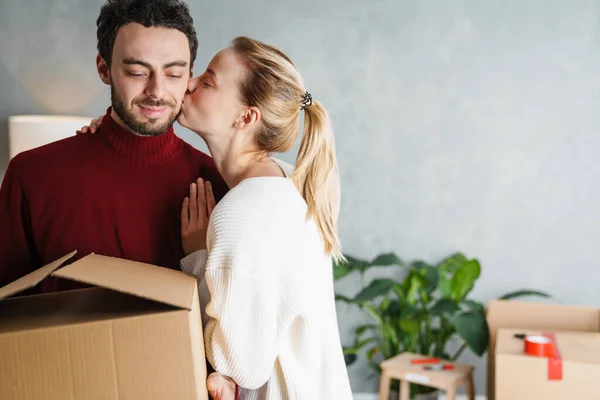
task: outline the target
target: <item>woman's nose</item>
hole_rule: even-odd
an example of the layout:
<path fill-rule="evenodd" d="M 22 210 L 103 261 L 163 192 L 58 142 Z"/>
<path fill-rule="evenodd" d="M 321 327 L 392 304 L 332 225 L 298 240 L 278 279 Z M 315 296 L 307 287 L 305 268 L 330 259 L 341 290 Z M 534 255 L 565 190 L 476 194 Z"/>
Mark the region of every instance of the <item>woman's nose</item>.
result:
<path fill-rule="evenodd" d="M 195 77 L 197 78 L 192 79 L 189 81 L 187 91 L 190 93 L 192 93 L 197 89 L 200 77 Z"/>

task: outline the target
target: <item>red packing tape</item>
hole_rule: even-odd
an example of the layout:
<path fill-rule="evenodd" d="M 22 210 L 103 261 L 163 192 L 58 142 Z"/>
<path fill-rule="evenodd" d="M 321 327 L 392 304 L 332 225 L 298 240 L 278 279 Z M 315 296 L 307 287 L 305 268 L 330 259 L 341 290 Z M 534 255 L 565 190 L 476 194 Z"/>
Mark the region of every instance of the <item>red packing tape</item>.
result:
<path fill-rule="evenodd" d="M 562 380 L 562 359 L 556 341 L 554 334 L 543 333 L 542 336 L 526 336 L 524 339 L 524 352 L 529 355 L 548 358 L 548 380 Z"/>
<path fill-rule="evenodd" d="M 532 356 L 543 357 L 551 358 L 554 353 L 554 346 L 551 340 L 544 336 L 527 336 L 524 338 L 525 354 Z"/>
<path fill-rule="evenodd" d="M 543 336 L 551 340 L 552 344 L 553 344 L 554 350 L 552 357 L 549 358 L 548 363 L 548 380 L 562 380 L 562 358 L 558 347 L 556 343 L 556 339 L 554 334 L 545 333 Z"/>

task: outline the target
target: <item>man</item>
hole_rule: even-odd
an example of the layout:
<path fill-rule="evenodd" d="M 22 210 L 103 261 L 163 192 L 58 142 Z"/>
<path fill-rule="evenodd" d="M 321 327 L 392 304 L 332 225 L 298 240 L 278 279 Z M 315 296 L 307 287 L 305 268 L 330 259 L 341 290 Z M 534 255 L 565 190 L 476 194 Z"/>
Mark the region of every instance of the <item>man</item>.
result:
<path fill-rule="evenodd" d="M 0 287 L 5 285 L 74 250 L 82 257 L 92 252 L 178 269 L 182 255 L 180 217 L 181 204 L 189 190 L 189 185 L 198 177 L 211 181 L 217 201 L 226 193 L 227 187 L 217 171 L 211 158 L 175 136 L 172 125 L 179 113 L 182 99 L 186 91 L 198 45 L 195 29 L 187 5 L 180 0 L 106 0 L 97 21 L 97 35 L 98 43 L 97 70 L 102 81 L 111 87 L 111 103 L 97 135 L 79 135 L 19 154 L 11 160 L 0 189 Z M 39 291 L 46 293 L 81 287 L 69 281 L 49 278 L 41 283 Z M 213 393 L 228 395 L 232 386 L 226 386 L 224 378 L 214 374 L 208 382 Z"/>
<path fill-rule="evenodd" d="M 180 233 L 180 206 L 189 190 L 189 186 L 198 176 L 212 182 L 216 197 L 221 198 L 227 189 L 211 158 L 178 138 L 172 128 L 185 94 L 198 44 L 192 18 L 186 5 L 181 0 L 109 0 L 102 8 L 97 24 L 98 51 L 97 68 L 101 80 L 111 87 L 111 103 L 99 134 L 74 136 L 18 155 L 10 161 L 0 191 L 0 287 L 74 250 L 82 257 L 92 252 L 178 269 L 183 254 Z M 41 293 L 75 288 L 70 282 L 49 279 L 41 284 Z"/>

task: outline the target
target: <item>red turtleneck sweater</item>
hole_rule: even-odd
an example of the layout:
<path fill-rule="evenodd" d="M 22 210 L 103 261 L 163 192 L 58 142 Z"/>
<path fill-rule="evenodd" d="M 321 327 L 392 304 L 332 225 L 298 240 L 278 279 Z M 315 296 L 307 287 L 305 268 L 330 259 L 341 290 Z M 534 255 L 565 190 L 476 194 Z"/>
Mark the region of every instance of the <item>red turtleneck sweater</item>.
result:
<path fill-rule="evenodd" d="M 118 257 L 178 269 L 180 260 L 183 256 L 180 233 L 180 214 L 182 201 L 189 192 L 189 185 L 198 177 L 212 181 L 217 202 L 228 190 L 210 157 L 189 145 L 175 135 L 172 128 L 157 137 L 140 137 L 125 131 L 111 118 L 109 108 L 98 133 L 94 135 L 78 135 L 22 153 L 11 159 L 0 189 L 0 287 L 74 250 L 79 258 L 92 253 Z M 82 287 L 68 281 L 49 278 L 40 285 L 42 293 Z"/>

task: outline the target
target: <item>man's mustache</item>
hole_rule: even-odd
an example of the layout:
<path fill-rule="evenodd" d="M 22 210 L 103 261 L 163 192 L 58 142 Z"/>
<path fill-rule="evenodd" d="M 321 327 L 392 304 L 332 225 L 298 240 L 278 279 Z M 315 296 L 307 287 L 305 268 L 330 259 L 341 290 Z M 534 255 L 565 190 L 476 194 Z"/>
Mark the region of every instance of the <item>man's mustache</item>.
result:
<path fill-rule="evenodd" d="M 175 104 L 166 100 L 161 100 L 143 99 L 145 100 L 140 100 L 135 102 L 134 105 L 153 107 L 166 107 L 175 108 Z"/>

